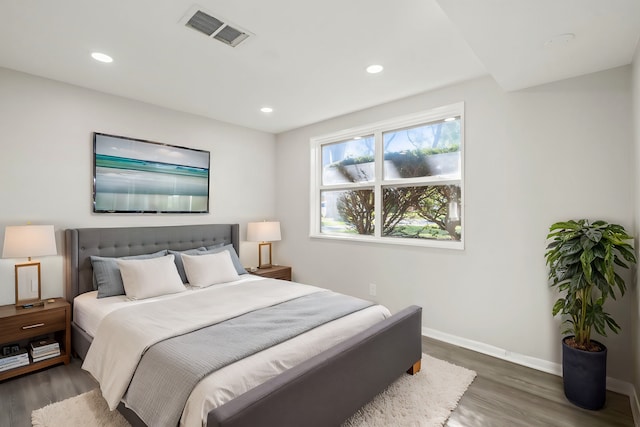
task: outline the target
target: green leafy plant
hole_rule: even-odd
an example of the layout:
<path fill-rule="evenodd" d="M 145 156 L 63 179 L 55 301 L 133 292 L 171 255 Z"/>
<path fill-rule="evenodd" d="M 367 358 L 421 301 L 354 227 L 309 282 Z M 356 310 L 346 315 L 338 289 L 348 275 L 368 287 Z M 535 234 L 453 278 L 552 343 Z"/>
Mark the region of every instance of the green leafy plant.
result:
<path fill-rule="evenodd" d="M 555 223 L 550 228 L 547 240 L 551 239 L 545 254 L 546 263 L 549 267 L 549 281 L 551 287 L 556 287 L 562 296 L 555 302 L 552 312 L 554 316 L 559 313 L 567 317 L 565 321 L 569 326 L 563 333 L 572 333 L 575 337 L 575 347 L 585 350 L 594 350 L 591 341 L 591 333 L 592 327 L 599 335 L 606 336 L 606 328 L 617 334 L 621 328 L 603 308 L 605 301 L 610 297 L 616 300 L 616 288 L 623 296 L 626 288 L 625 283 L 614 269 L 615 264 L 625 269 L 636 263 L 636 257 L 632 246 L 626 242 L 632 239 L 622 226 L 601 221 L 595 221 L 591 223 L 586 219 Z"/>

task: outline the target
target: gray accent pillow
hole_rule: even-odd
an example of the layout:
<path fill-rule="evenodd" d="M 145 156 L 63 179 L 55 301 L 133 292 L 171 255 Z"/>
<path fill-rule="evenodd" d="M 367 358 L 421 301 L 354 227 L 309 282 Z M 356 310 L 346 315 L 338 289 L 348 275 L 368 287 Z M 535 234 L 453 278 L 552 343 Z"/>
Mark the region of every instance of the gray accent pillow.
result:
<path fill-rule="evenodd" d="M 220 243 L 205 247 L 201 248 L 200 249 L 204 251 L 207 251 L 220 248 L 226 245 L 225 244 L 224 242 L 222 243 Z"/>
<path fill-rule="evenodd" d="M 125 295 L 125 292 L 120 271 L 117 263 L 117 259 L 148 259 L 160 257 L 167 255 L 167 249 L 153 253 L 117 258 L 93 256 L 90 257 L 93 270 L 93 281 L 94 289 L 98 290 L 97 298 L 101 298 L 119 295 Z"/>
<path fill-rule="evenodd" d="M 183 251 L 168 250 L 168 254 L 173 254 L 175 258 L 174 257 L 174 262 L 176 265 L 179 274 L 182 280 L 182 283 L 187 283 L 188 281 L 185 271 L 184 266 L 181 255 L 183 254 L 192 255 L 200 255 L 203 251 L 207 251 L 205 247 L 199 247 L 201 248 L 196 248 Z M 219 245 L 222 246 L 223 244 Z"/>

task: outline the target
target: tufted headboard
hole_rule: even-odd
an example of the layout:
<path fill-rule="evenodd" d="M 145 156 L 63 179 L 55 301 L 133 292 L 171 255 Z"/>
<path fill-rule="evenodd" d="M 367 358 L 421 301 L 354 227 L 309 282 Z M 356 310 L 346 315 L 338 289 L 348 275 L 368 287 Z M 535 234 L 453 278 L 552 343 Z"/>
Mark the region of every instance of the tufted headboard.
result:
<path fill-rule="evenodd" d="M 205 225 L 164 226 L 152 227 L 94 228 L 65 229 L 65 268 L 66 288 L 65 297 L 71 304 L 75 296 L 93 290 L 93 274 L 90 258 L 92 256 L 117 257 L 150 253 L 164 249 L 183 250 L 221 243 L 232 244 L 239 255 L 239 224 L 211 224 Z"/>

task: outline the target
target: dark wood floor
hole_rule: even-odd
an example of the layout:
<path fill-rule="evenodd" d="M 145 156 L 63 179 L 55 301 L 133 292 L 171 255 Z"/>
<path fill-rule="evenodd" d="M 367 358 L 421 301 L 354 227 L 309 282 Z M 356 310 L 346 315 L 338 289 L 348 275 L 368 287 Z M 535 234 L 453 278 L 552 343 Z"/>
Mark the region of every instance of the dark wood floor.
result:
<path fill-rule="evenodd" d="M 427 338 L 423 338 L 423 349 L 427 354 L 476 371 L 478 375 L 465 394 L 447 422 L 447 427 L 533 427 L 537 426 L 576 427 L 634 426 L 628 396 L 608 392 L 605 409 L 598 411 L 589 411 L 578 408 L 569 403 L 563 395 L 561 378 Z M 98 387 L 87 372 L 82 371 L 78 360 L 73 360 L 71 364 L 54 367 L 32 374 L 0 382 L 0 427 L 31 427 L 31 411 L 51 403 L 65 399 Z"/>
<path fill-rule="evenodd" d="M 506 427 L 532 427 L 536 426 L 573 427 L 635 427 L 628 396 L 607 391 L 606 405 L 601 411 L 590 411 L 579 408 L 568 402 L 564 396 L 561 377 L 535 370 L 442 342 L 423 337 L 423 351 L 432 356 L 477 371 L 477 376 L 462 398 L 446 424 L 449 427 L 473 427 L 477 426 Z"/>
<path fill-rule="evenodd" d="M 77 359 L 73 359 L 69 365 L 60 365 L 36 372 L 0 382 L 0 427 L 31 427 L 31 412 L 48 404 L 66 399 L 96 388 L 97 384 L 90 375 L 81 369 L 81 362 Z"/>

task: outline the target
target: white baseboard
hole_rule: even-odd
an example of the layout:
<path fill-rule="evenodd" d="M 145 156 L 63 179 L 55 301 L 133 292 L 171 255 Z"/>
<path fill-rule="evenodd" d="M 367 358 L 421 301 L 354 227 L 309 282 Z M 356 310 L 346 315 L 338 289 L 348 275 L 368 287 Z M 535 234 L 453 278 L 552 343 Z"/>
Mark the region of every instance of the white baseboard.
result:
<path fill-rule="evenodd" d="M 561 365 L 541 359 L 512 352 L 508 350 L 476 341 L 441 332 L 433 329 L 422 327 L 422 334 L 428 337 L 481 353 L 494 357 L 555 375 L 561 376 L 562 372 Z"/>
<path fill-rule="evenodd" d="M 552 362 L 546 360 L 512 352 L 508 350 L 476 341 L 449 334 L 429 328 L 423 327 L 421 333 L 425 336 L 484 354 L 514 363 L 558 376 L 562 376 L 562 369 L 561 364 Z M 634 386 L 630 383 L 615 378 L 607 377 L 607 389 L 611 391 L 629 396 L 632 412 L 636 427 L 640 427 L 640 403 Z"/>

